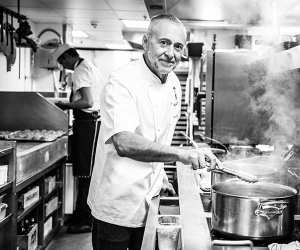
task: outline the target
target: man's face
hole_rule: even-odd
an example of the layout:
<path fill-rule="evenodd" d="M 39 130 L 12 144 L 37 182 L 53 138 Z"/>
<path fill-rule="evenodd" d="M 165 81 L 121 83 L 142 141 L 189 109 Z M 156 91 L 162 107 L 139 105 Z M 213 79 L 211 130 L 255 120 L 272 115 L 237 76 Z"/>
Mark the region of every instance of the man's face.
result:
<path fill-rule="evenodd" d="M 186 41 L 186 37 L 185 30 L 180 25 L 168 20 L 162 20 L 153 26 L 153 31 L 151 36 L 147 38 L 144 38 L 143 45 L 145 51 L 145 55 L 150 63 L 151 69 L 159 76 L 167 74 L 173 70 L 178 64 L 181 58 Z"/>

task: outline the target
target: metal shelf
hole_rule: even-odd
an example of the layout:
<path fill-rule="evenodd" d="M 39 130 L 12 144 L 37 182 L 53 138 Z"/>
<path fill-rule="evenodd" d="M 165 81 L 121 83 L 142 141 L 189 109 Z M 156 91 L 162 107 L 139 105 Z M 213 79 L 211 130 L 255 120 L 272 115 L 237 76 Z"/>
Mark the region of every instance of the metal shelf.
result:
<path fill-rule="evenodd" d="M 51 193 L 45 194 L 44 198 L 45 202 L 47 200 L 55 194 L 61 187 L 58 185 L 50 192 Z"/>
<path fill-rule="evenodd" d="M 0 186 L 0 193 L 1 193 L 12 188 L 13 186 L 13 181 L 10 181 Z"/>
<path fill-rule="evenodd" d="M 62 206 L 61 202 L 56 209 L 51 212 L 51 213 L 46 216 L 45 215 L 44 222 L 47 221 L 48 218 L 52 216 L 56 213 L 60 211 L 59 210 L 63 207 Z"/>
<path fill-rule="evenodd" d="M 6 224 L 11 218 L 12 217 L 12 213 L 9 214 L 4 218 L 1 220 L 0 221 L 0 228 Z"/>
<path fill-rule="evenodd" d="M 1 157 L 10 153 L 13 151 L 13 147 L 9 146 L 1 146 L 0 149 L 0 157 Z"/>
<path fill-rule="evenodd" d="M 61 160 L 51 166 L 47 168 L 43 169 L 37 173 L 33 173 L 31 176 L 26 179 L 22 180 L 21 182 L 17 183 L 16 190 L 16 192 L 22 191 L 21 190 L 37 180 L 39 180 L 41 177 L 50 172 L 54 169 L 57 168 L 58 165 L 61 164 Z"/>
<path fill-rule="evenodd" d="M 19 214 L 18 214 L 17 218 L 17 222 L 21 221 L 25 216 L 26 216 L 38 206 L 41 204 L 42 200 L 42 198 L 39 198 L 39 200 L 27 208 Z"/>

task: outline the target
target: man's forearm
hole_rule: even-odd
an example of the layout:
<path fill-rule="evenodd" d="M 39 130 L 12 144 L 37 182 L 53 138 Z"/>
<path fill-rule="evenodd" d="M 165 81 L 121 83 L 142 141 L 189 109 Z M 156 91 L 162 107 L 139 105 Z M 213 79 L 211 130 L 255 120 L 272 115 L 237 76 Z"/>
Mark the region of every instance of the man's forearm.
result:
<path fill-rule="evenodd" d="M 83 109 L 92 107 L 91 103 L 90 103 L 87 101 L 80 99 L 79 100 L 72 102 L 61 102 L 57 105 L 65 109 L 72 109 L 76 108 L 79 109 Z"/>
<path fill-rule="evenodd" d="M 150 141 L 143 137 L 130 132 L 120 132 L 112 137 L 112 140 L 117 151 L 119 155 L 123 157 L 127 157 L 136 160 L 146 162 L 161 162 L 182 161 L 183 157 L 182 151 L 184 150 L 178 148 L 160 144 L 155 142 Z"/>

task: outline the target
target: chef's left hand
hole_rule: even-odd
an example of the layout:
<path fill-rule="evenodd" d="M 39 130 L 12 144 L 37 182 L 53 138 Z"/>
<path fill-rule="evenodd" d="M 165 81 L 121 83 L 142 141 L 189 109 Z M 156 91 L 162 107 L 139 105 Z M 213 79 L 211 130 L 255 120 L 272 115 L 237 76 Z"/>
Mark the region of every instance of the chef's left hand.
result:
<path fill-rule="evenodd" d="M 176 194 L 175 189 L 174 191 L 173 185 L 169 182 L 164 182 L 160 192 L 160 195 L 165 196 L 175 196 Z"/>

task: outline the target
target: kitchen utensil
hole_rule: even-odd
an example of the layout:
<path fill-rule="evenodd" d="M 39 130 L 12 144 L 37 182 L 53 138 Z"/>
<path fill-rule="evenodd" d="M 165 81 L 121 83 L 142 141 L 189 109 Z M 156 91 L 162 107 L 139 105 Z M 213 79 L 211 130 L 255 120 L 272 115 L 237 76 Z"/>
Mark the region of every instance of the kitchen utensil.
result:
<path fill-rule="evenodd" d="M 6 42 L 6 46 L 8 47 L 9 42 L 8 35 L 9 33 L 8 28 L 8 24 L 7 26 L 8 22 L 8 13 L 6 13 L 6 23 L 5 27 L 6 39 L 7 37 Z"/>
<path fill-rule="evenodd" d="M 202 150 L 206 150 L 206 154 L 207 153 L 212 155 L 216 162 L 216 166 L 213 170 L 212 168 L 211 171 L 219 171 L 233 175 L 237 177 L 242 180 L 249 182 L 257 182 L 258 180 L 256 176 L 246 173 L 245 172 L 232 169 L 225 167 L 221 161 L 211 153 L 210 149 L 207 150 L 203 148 Z M 191 138 L 184 133 L 182 132 L 181 134 L 187 138 L 192 144 L 194 147 L 194 148 L 198 149 L 199 148 L 196 142 Z"/>
<path fill-rule="evenodd" d="M 1 24 L 0 31 L 0 45 L 1 45 L 4 39 L 3 38 L 3 10 L 0 10 L 0 26 Z"/>
<path fill-rule="evenodd" d="M 293 218 L 295 210 L 295 206 L 297 190 L 288 186 L 272 183 L 266 183 L 262 182 L 254 183 L 250 183 L 233 180 L 216 184 L 212 186 L 212 230 L 232 237 L 257 240 L 273 239 L 287 237 L 292 233 L 293 227 Z"/>
<path fill-rule="evenodd" d="M 216 168 L 211 170 L 212 171 L 220 171 L 224 173 L 230 174 L 237 177 L 242 180 L 249 182 L 257 182 L 258 180 L 258 179 L 255 175 L 249 174 L 243 171 L 232 169 L 224 166 L 224 165 L 217 157 L 216 159 L 216 164 L 217 162 Z"/>
<path fill-rule="evenodd" d="M 247 158 L 228 160 L 223 161 L 223 166 L 228 167 L 231 169 L 241 171 L 253 175 L 257 177 L 258 181 L 266 182 L 270 182 L 280 184 L 287 185 L 286 180 L 285 182 L 286 169 L 283 164 L 284 163 L 281 157 L 273 155 L 267 155 L 269 156 L 263 155 L 265 156 L 255 156 Z M 220 171 L 212 171 L 212 177 L 211 181 L 212 185 L 221 182 L 231 180 L 235 178 L 233 175 L 226 174 Z"/>

